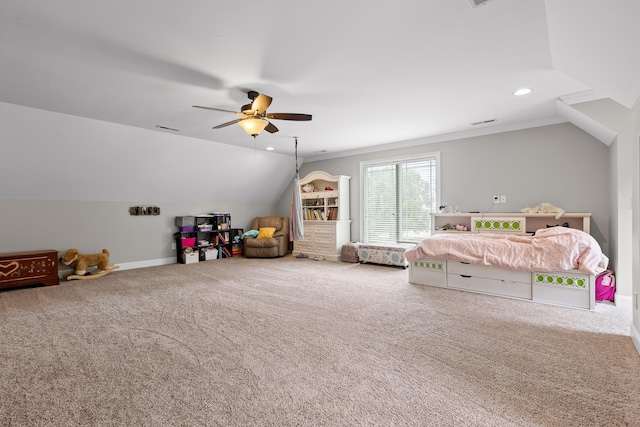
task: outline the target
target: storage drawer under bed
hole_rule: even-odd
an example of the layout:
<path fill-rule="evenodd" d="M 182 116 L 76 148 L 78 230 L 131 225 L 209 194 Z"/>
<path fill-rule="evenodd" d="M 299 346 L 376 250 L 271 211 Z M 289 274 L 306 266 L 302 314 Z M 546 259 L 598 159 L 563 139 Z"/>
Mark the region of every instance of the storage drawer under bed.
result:
<path fill-rule="evenodd" d="M 591 283 L 591 276 L 577 272 L 570 271 L 568 272 L 555 272 L 551 273 L 541 272 L 535 272 L 532 276 L 532 298 L 534 301 L 587 309 L 593 309 L 590 302 L 592 300 L 590 292 L 594 292 L 595 283 Z"/>
<path fill-rule="evenodd" d="M 446 261 L 435 259 L 421 259 L 411 263 L 409 266 L 409 280 L 411 283 L 435 286 L 442 287 L 446 287 Z"/>

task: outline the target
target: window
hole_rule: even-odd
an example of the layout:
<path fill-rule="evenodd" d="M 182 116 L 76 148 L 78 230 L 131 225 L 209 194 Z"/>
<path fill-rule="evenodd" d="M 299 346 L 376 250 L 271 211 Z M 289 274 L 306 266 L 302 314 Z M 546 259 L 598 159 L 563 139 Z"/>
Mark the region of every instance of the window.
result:
<path fill-rule="evenodd" d="M 421 157 L 391 159 L 361 163 L 361 180 L 363 200 L 362 207 L 362 239 L 364 243 L 416 243 L 431 234 L 431 213 L 436 212 L 439 193 L 439 153 L 432 153 Z"/>

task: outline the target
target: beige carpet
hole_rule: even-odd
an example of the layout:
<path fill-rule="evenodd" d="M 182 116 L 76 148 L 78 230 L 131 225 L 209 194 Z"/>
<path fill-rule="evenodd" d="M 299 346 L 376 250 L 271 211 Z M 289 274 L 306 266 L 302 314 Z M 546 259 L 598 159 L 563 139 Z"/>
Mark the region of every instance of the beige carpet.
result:
<path fill-rule="evenodd" d="M 640 358 L 629 337 L 630 315 L 613 306 L 599 304 L 595 313 L 411 284 L 407 283 L 407 271 L 389 267 L 286 258 L 271 260 L 237 258 L 186 265 L 173 265 L 117 272 L 93 281 L 64 282 L 59 286 L 0 291 L 0 426 L 132 425 L 141 426 L 591 426 L 640 425 Z"/>

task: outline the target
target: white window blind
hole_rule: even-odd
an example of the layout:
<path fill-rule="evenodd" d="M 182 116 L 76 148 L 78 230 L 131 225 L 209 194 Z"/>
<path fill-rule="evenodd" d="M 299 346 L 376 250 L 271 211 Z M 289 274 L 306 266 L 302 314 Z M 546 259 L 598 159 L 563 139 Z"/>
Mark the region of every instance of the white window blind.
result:
<path fill-rule="evenodd" d="M 430 235 L 431 225 L 431 213 L 436 212 L 438 193 L 438 180 L 439 154 L 410 159 L 399 159 L 373 163 L 367 162 L 361 165 L 363 185 L 363 238 L 365 243 L 415 243 Z"/>

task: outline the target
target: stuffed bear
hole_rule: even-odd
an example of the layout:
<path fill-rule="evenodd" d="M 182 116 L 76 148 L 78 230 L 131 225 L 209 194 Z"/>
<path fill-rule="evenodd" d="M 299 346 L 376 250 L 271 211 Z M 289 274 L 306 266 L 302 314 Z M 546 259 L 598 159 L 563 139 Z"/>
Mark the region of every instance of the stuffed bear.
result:
<path fill-rule="evenodd" d="M 107 249 L 103 249 L 101 253 L 84 255 L 80 253 L 77 249 L 73 248 L 68 250 L 60 259 L 61 263 L 68 266 L 72 266 L 75 270 L 75 274 L 80 276 L 85 275 L 87 267 L 97 266 L 99 270 L 106 270 L 109 265 L 109 252 Z"/>

